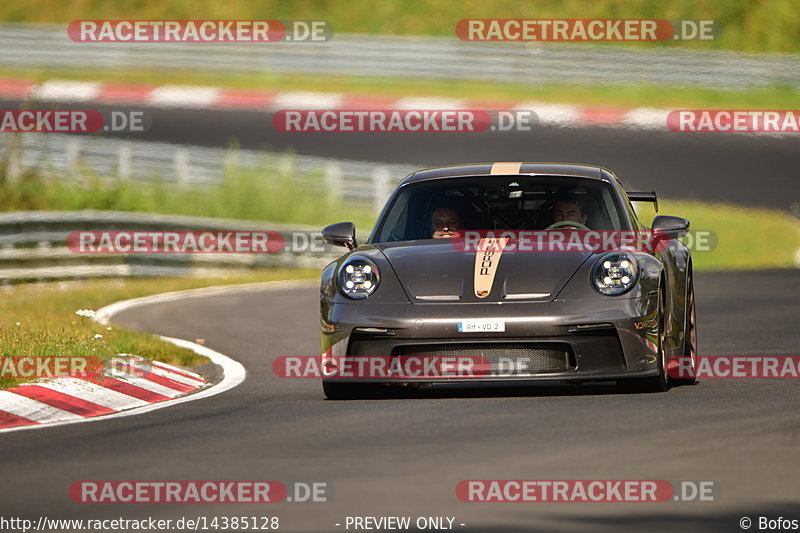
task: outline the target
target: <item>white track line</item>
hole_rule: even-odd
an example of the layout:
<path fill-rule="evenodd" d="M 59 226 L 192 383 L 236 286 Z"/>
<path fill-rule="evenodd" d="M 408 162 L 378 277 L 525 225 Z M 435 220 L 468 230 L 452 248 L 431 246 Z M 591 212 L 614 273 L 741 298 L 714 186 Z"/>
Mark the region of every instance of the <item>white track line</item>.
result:
<path fill-rule="evenodd" d="M 281 109 L 335 109 L 339 107 L 344 99 L 343 95 L 336 93 L 294 91 L 292 92 L 282 92 L 275 96 L 270 107 Z"/>
<path fill-rule="evenodd" d="M 55 80 L 51 80 L 43 83 L 33 90 L 31 96 L 34 99 L 50 101 L 87 101 L 94 100 L 100 93 L 100 83 L 94 82 L 84 82 Z"/>
<path fill-rule="evenodd" d="M 514 107 L 515 110 L 531 110 L 535 112 L 541 124 L 547 125 L 552 124 L 564 126 L 576 124 L 580 122 L 580 108 L 571 105 L 551 104 L 544 104 L 535 102 L 523 102 Z"/>
<path fill-rule="evenodd" d="M 396 100 L 393 107 L 394 109 L 405 110 L 459 110 L 468 108 L 468 101 L 464 99 L 423 97 L 408 97 Z"/>
<path fill-rule="evenodd" d="M 245 380 L 246 371 L 243 365 L 227 356 L 204 346 L 182 339 L 160 336 L 160 338 L 177 346 L 191 350 L 198 354 L 206 357 L 223 368 L 223 379 L 218 383 L 194 393 L 157 403 L 148 404 L 132 409 L 111 414 L 65 421 L 0 429 L 0 433 L 55 427 L 70 424 L 96 422 L 111 419 L 138 415 L 179 404 L 211 397 L 236 387 Z M 307 286 L 310 281 L 276 281 L 212 287 L 182 291 L 178 291 L 118 302 L 102 308 L 96 312 L 96 320 L 102 324 L 108 324 L 113 315 L 122 311 L 147 304 L 178 300 L 186 298 L 248 292 L 254 289 L 278 289 Z M 50 382 L 36 384 L 59 390 L 54 387 L 57 380 Z M 92 397 L 86 399 L 102 405 L 100 400 Z M 109 389 L 104 389 L 110 393 L 116 392 Z M 134 398 L 130 399 L 136 401 L 141 401 Z"/>
<path fill-rule="evenodd" d="M 157 107 L 171 107 L 194 108 L 206 109 L 211 107 L 217 102 L 220 92 L 219 88 L 209 87 L 175 86 L 162 86 L 153 90 L 150 94 L 147 103 Z"/>
<path fill-rule="evenodd" d="M 593 108 L 567 104 L 549 104 L 536 101 L 504 102 L 517 110 L 532 110 L 538 115 L 540 124 L 564 127 L 605 127 L 662 131 L 670 131 L 665 120 L 672 110 L 642 107 L 618 110 L 621 117 L 598 121 L 593 120 L 584 115 Z M 238 99 L 238 90 L 204 86 L 163 85 L 150 87 L 143 92 L 134 86 L 129 87 L 139 98 L 133 97 L 123 102 L 134 104 L 149 104 L 157 107 L 195 109 L 212 109 L 229 98 Z M 256 91 L 254 100 L 259 104 L 241 109 L 263 110 L 265 100 L 269 100 L 267 107 L 271 109 L 337 109 L 346 102 L 376 98 L 384 100 L 381 96 L 306 91 L 262 92 Z M 84 82 L 65 80 L 50 80 L 41 84 L 31 83 L 27 90 L 29 98 L 45 101 L 92 101 L 101 96 L 106 85 L 98 82 Z M 418 97 L 392 98 L 386 97 L 389 109 L 397 110 L 418 109 L 474 109 L 484 104 L 465 99 L 429 97 Z M 796 135 L 796 132 L 749 132 L 750 135 L 773 136 Z M 0 96 L 11 94 L 17 96 L 19 89 L 15 79 L 9 85 L 12 92 L 0 90 Z"/>
<path fill-rule="evenodd" d="M 131 309 L 139 306 L 165 302 L 170 302 L 187 298 L 239 293 L 244 292 L 249 292 L 255 289 L 279 289 L 300 287 L 309 285 L 310 281 L 291 280 L 291 281 L 259 282 L 235 285 L 218 286 L 170 292 L 118 302 L 109 305 L 97 310 L 95 319 L 102 325 L 108 325 L 111 317 L 125 310 Z"/>

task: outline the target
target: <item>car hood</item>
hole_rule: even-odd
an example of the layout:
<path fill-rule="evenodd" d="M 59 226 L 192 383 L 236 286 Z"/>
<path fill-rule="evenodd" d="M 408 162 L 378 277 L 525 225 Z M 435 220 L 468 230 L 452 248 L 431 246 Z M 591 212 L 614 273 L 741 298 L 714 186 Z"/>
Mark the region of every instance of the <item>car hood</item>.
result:
<path fill-rule="evenodd" d="M 471 302 L 526 301 L 552 301 L 581 265 L 592 255 L 592 251 L 572 252 L 504 252 L 500 254 L 491 288 L 488 295 L 482 298 L 476 295 L 475 283 L 476 260 L 476 252 L 459 249 L 449 240 L 424 240 L 373 244 L 385 256 L 413 303 Z"/>

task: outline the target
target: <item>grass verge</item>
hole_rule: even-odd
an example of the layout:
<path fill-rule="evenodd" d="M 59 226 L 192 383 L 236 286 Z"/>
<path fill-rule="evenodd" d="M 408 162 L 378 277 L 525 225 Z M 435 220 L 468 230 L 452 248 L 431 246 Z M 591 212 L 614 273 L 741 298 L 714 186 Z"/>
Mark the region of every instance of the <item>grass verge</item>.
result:
<path fill-rule="evenodd" d="M 4 69 L 2 76 L 41 82 L 51 79 L 84 80 L 147 85 L 187 85 L 210 86 L 234 89 L 275 91 L 317 91 L 399 98 L 414 97 L 464 98 L 472 101 L 503 102 L 539 101 L 545 103 L 573 104 L 586 106 L 678 108 L 764 109 L 797 109 L 800 105 L 800 91 L 790 86 L 770 86 L 739 90 L 693 87 L 671 87 L 666 92 L 663 86 L 652 84 L 609 86 L 590 86 L 575 84 L 548 84 L 539 86 L 471 80 L 456 81 L 397 78 L 302 75 L 285 75 L 262 72 L 221 74 L 207 71 L 183 70 L 147 70 L 115 69 L 103 70 L 100 75 L 97 70 L 54 69 L 17 69 Z"/>
<path fill-rule="evenodd" d="M 274 19 L 329 20 L 337 33 L 372 33 L 396 35 L 441 35 L 455 38 L 455 25 L 462 18 L 605 19 L 714 19 L 722 26 L 722 33 L 712 41 L 665 43 L 628 43 L 633 47 L 671 47 L 780 52 L 797 51 L 800 32 L 800 15 L 795 0 L 754 1 L 750 0 L 675 0 L 668 2 L 656 0 L 539 0 L 523 3 L 516 0 L 499 0 L 456 2 L 449 0 L 408 0 L 376 3 L 372 0 L 350 0 L 346 3 L 327 0 L 312 2 L 287 2 L 283 0 L 233 1 L 196 0 L 189 2 L 182 0 L 82 0 L 78 2 L 54 2 L 50 0 L 30 0 L 23 2 L 5 2 L 0 5 L 0 20 L 36 22 L 69 22 L 76 19 L 136 19 L 141 20 L 212 19 Z"/>
<path fill-rule="evenodd" d="M 0 288 L 0 313 L 5 319 L 0 324 L 0 360 L 4 357 L 82 357 L 95 356 L 107 361 L 119 353 L 132 353 L 149 359 L 185 366 L 192 366 L 208 362 L 206 358 L 163 341 L 151 334 L 133 331 L 115 326 L 102 326 L 90 318 L 75 315 L 75 311 L 81 309 L 97 309 L 117 301 L 166 292 L 222 284 L 291 279 L 309 279 L 319 277 L 317 270 L 298 270 L 274 269 L 233 275 L 223 278 L 195 279 L 172 279 L 168 278 L 117 280 L 100 280 L 22 285 Z M 0 374 L 0 389 L 13 386 L 27 380 Z"/>
<path fill-rule="evenodd" d="M 229 172 L 219 182 L 207 185 L 195 184 L 180 185 L 159 179 L 145 180 L 127 180 L 95 176 L 85 176 L 72 179 L 62 179 L 31 172 L 13 180 L 7 178 L 0 164 L 0 212 L 35 210 L 76 210 L 89 209 L 140 212 L 260 221 L 321 226 L 350 219 L 362 230 L 373 225 L 376 216 L 362 206 L 353 205 L 330 193 L 330 189 L 322 182 L 322 173 L 299 176 L 270 167 Z"/>
<path fill-rule="evenodd" d="M 692 251 L 693 267 L 698 271 L 747 270 L 777 268 L 791 268 L 795 266 L 795 253 L 800 247 L 800 222 L 788 213 L 772 209 L 745 207 L 729 204 L 716 204 L 687 200 L 661 200 L 659 213 L 683 217 L 690 220 L 692 230 L 711 230 L 716 237 L 716 246 L 710 251 Z M 637 206 L 637 211 L 642 221 L 649 223 L 655 215 L 651 205 Z"/>

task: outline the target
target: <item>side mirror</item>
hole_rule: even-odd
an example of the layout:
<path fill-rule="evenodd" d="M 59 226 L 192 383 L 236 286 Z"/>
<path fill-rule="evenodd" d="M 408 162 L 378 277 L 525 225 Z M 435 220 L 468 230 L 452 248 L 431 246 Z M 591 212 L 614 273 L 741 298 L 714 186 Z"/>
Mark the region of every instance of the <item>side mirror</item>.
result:
<path fill-rule="evenodd" d="M 356 231 L 355 224 L 351 222 L 341 222 L 325 227 L 322 231 L 323 242 L 334 245 L 347 247 L 351 251 L 357 246 L 356 237 Z"/>
<path fill-rule="evenodd" d="M 662 215 L 654 218 L 651 228 L 653 232 L 660 234 L 670 239 L 677 239 L 687 234 L 691 223 L 686 219 L 678 217 Z"/>

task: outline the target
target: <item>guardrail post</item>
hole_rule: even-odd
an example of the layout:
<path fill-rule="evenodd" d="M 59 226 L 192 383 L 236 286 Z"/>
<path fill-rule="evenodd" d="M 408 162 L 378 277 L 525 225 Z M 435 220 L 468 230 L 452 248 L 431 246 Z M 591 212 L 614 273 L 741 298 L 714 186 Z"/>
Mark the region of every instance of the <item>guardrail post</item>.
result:
<path fill-rule="evenodd" d="M 238 150 L 231 149 L 226 152 L 223 168 L 223 174 L 224 178 L 231 178 L 239 175 L 240 171 L 240 159 Z"/>
<path fill-rule="evenodd" d="M 377 167 L 373 173 L 373 208 L 376 213 L 380 212 L 390 193 L 389 188 L 389 184 L 391 176 L 388 170 L 384 167 Z"/>
<path fill-rule="evenodd" d="M 279 167 L 279 173 L 284 177 L 288 176 L 292 176 L 295 172 L 295 167 L 296 167 L 294 155 L 288 153 L 284 153 L 280 160 Z"/>
<path fill-rule="evenodd" d="M 19 142 L 13 141 L 9 143 L 7 160 L 6 164 L 5 173 L 6 181 L 11 182 L 18 181 L 22 173 L 22 168 L 20 155 Z"/>
<path fill-rule="evenodd" d="M 120 145 L 118 156 L 118 172 L 120 179 L 126 180 L 132 178 L 132 149 L 130 143 L 125 142 Z"/>
<path fill-rule="evenodd" d="M 341 197 L 342 181 L 343 174 L 342 171 L 341 166 L 338 161 L 331 160 L 326 163 L 324 170 L 324 180 L 327 191 L 327 194 L 332 203 L 338 203 Z"/>
<path fill-rule="evenodd" d="M 182 148 L 178 148 L 175 152 L 174 157 L 174 165 L 177 181 L 179 185 L 183 186 L 188 184 L 190 177 L 190 166 L 189 155 L 186 149 Z"/>
<path fill-rule="evenodd" d="M 65 154 L 66 172 L 69 176 L 74 177 L 78 176 L 80 173 L 79 163 L 80 147 L 80 141 L 76 138 L 72 137 L 67 142 L 66 150 Z"/>

